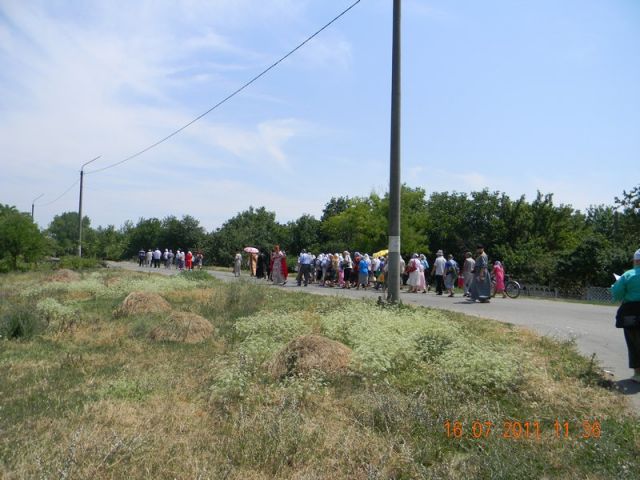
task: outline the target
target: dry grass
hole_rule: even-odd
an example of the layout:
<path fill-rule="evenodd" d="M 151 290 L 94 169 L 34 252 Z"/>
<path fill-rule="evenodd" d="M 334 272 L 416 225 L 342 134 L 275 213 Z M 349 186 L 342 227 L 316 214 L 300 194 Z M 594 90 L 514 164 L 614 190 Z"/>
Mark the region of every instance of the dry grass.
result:
<path fill-rule="evenodd" d="M 542 340 L 533 334 L 492 322 L 447 314 L 447 320 L 459 323 L 481 339 L 523 350 L 525 380 L 507 393 L 471 388 L 442 373 L 430 361 L 418 358 L 379 375 L 349 374 L 351 350 L 330 338 L 278 330 L 282 317 L 239 335 L 237 326 L 243 322 L 257 322 L 275 312 L 289 312 L 308 327 L 305 331 L 318 333 L 320 322 L 342 305 L 330 299 L 253 289 L 246 285 L 205 285 L 162 294 L 176 309 L 200 313 L 215 322 L 215 330 L 204 317 L 170 311 L 147 315 L 147 311 L 113 320 L 111 312 L 122 298 L 122 292 L 103 298 L 74 297 L 73 306 L 83 317 L 75 329 L 60 336 L 49 331 L 33 339 L 0 343 L 0 411 L 0 479 L 71 478 L 100 480 L 127 478 L 181 479 L 371 479 L 378 478 L 475 479 L 550 478 L 577 479 L 631 478 L 640 465 L 640 432 L 636 419 L 623 412 L 624 399 L 585 379 L 589 362 L 577 359 L 570 346 Z M 556 439 L 549 422 L 555 417 L 570 421 L 575 432 L 583 420 L 597 417 L 603 422 L 603 437 L 596 440 Z M 443 423 L 447 418 L 464 422 L 467 429 L 473 420 L 494 421 L 497 434 L 477 440 L 445 438 Z M 502 419 L 539 420 L 544 427 L 541 440 L 506 440 L 498 437 Z M 62 290 L 47 293 L 63 304 L 71 297 Z M 161 342 L 148 341 L 149 332 L 156 327 Z M 114 278 L 101 278 L 103 285 L 112 285 Z M 15 279 L 28 286 L 26 275 Z M 394 321 L 393 312 L 380 311 Z M 200 343 L 183 344 L 197 337 Z M 260 359 L 252 364 L 250 354 Z"/>
<path fill-rule="evenodd" d="M 56 282 L 61 282 L 68 283 L 80 280 L 82 276 L 78 273 L 68 269 L 60 269 L 53 274 L 49 277 L 49 281 Z"/>
<path fill-rule="evenodd" d="M 120 306 L 113 312 L 114 316 L 119 317 L 123 317 L 142 314 L 165 313 L 171 311 L 172 307 L 165 299 L 156 293 L 140 292 L 131 292 L 124 300 Z"/>
<path fill-rule="evenodd" d="M 210 337 L 213 333 L 214 329 L 210 322 L 205 318 L 193 313 L 185 312 L 174 312 L 168 317 L 167 321 L 153 329 L 149 335 L 152 340 L 159 341 L 169 341 L 187 343 L 199 343 Z"/>
<path fill-rule="evenodd" d="M 281 351 L 277 353 L 268 366 L 270 374 L 275 378 L 282 378 L 286 376 L 306 374 L 316 371 L 330 375 L 334 375 L 346 372 L 350 363 L 352 352 L 350 348 L 341 343 L 319 335 L 304 335 L 296 338 L 287 344 Z"/>

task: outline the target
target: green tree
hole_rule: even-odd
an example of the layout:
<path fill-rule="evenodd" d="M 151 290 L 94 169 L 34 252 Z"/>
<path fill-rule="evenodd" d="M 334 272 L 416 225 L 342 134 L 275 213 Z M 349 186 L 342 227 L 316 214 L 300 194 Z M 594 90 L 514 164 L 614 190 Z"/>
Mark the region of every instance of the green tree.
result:
<path fill-rule="evenodd" d="M 98 258 L 116 260 L 122 258 L 126 247 L 126 238 L 122 230 L 118 230 L 112 225 L 110 225 L 105 228 L 99 226 L 95 231 L 95 237 L 91 245 L 91 249 Z"/>
<path fill-rule="evenodd" d="M 337 215 L 345 211 L 350 205 L 349 201 L 349 197 L 332 197 L 329 202 L 325 206 L 320 221 L 323 222 L 329 218 L 333 216 Z"/>
<path fill-rule="evenodd" d="M 158 242 L 160 248 L 169 248 L 176 249 L 178 248 L 195 250 L 202 247 L 207 233 L 196 218 L 186 215 L 180 220 L 173 216 L 169 216 L 163 219 L 161 223 L 161 229 Z"/>
<path fill-rule="evenodd" d="M 316 251 L 320 248 L 321 242 L 321 222 L 311 215 L 305 214 L 300 217 L 296 220 L 288 223 L 285 227 L 286 235 L 288 239 L 287 243 L 291 253 L 295 254 L 299 253 L 303 248 L 312 251 Z"/>
<path fill-rule="evenodd" d="M 429 215 L 425 189 L 419 188 L 412 188 L 403 184 L 401 188 L 401 251 L 403 255 L 407 256 L 417 252 L 428 254 L 430 250 L 428 241 L 432 233 L 429 228 Z M 383 234 L 385 238 L 384 242 L 388 244 L 388 233 L 389 197 L 386 193 L 380 205 L 380 210 L 378 213 L 384 220 Z M 385 243 L 383 248 L 387 248 Z"/>
<path fill-rule="evenodd" d="M 25 262 L 33 262 L 39 259 L 43 254 L 47 245 L 44 237 L 37 226 L 32 220 L 29 214 L 19 212 L 15 207 L 11 207 L 7 205 L 0 205 L 0 255 L 9 257 L 11 268 L 15 270 L 18 268 L 18 261 L 21 257 Z"/>
<path fill-rule="evenodd" d="M 145 250 L 159 248 L 162 231 L 162 224 L 160 220 L 156 218 L 145 219 L 141 218 L 135 226 L 127 229 L 126 238 L 126 242 L 125 257 L 128 258 L 137 256 L 137 252 L 141 249 Z"/>
<path fill-rule="evenodd" d="M 323 249 L 332 252 L 339 252 L 345 249 L 358 250 L 362 252 L 372 253 L 385 247 L 387 243 L 387 219 L 384 215 L 381 208 L 381 200 L 376 194 L 371 194 L 368 198 L 358 197 L 350 199 L 348 208 L 338 214 L 327 218 L 322 224 L 321 228 L 325 238 Z"/>
<path fill-rule="evenodd" d="M 285 241 L 285 228 L 275 221 L 275 212 L 269 212 L 263 206 L 257 209 L 251 208 L 238 214 L 226 222 L 218 229 L 209 235 L 206 243 L 205 254 L 214 264 L 223 265 L 228 265 L 232 263 L 235 253 L 247 246 L 253 246 L 263 251 L 270 251 L 274 244 L 279 244 L 289 254 L 289 246 Z"/>
<path fill-rule="evenodd" d="M 55 216 L 45 232 L 55 241 L 56 248 L 55 255 L 73 255 L 77 253 L 79 228 L 77 212 L 66 212 Z M 93 232 L 90 226 L 90 221 L 87 216 L 83 216 L 83 244 L 90 245 L 92 240 Z M 92 252 L 88 249 L 87 253 L 90 257 Z"/>

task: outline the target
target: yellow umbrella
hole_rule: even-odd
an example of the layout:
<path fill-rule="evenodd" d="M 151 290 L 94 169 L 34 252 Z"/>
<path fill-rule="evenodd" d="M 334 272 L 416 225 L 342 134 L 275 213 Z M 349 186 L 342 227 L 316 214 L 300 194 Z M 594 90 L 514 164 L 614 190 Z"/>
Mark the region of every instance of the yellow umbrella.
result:
<path fill-rule="evenodd" d="M 383 249 L 373 254 L 373 257 L 376 258 L 380 257 L 381 256 L 386 256 L 388 253 L 388 249 Z"/>

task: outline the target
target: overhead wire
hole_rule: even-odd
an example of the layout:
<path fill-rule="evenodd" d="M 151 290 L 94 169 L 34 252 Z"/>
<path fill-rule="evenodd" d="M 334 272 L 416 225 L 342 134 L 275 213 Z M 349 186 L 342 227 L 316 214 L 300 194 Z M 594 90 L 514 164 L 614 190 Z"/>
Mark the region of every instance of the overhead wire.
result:
<path fill-rule="evenodd" d="M 58 201 L 59 200 L 69 192 L 73 187 L 79 183 L 79 179 L 78 179 L 71 185 L 61 194 L 53 200 L 49 202 L 45 203 L 37 204 L 36 205 L 40 207 L 48 206 Z"/>
<path fill-rule="evenodd" d="M 337 15 L 331 20 L 275 62 L 214 105 L 210 108 L 170 134 L 141 150 L 119 161 L 103 167 L 85 172 L 86 175 L 97 173 L 113 168 L 131 160 L 147 152 L 168 140 L 184 130 L 216 109 L 241 92 L 289 57 L 347 13 L 358 4 L 362 0 L 357 0 Z"/>

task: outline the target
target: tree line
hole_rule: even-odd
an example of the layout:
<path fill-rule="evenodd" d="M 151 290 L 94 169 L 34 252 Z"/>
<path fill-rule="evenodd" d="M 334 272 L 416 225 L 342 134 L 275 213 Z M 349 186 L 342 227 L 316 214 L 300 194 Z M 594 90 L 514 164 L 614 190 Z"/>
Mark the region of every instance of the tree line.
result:
<path fill-rule="evenodd" d="M 535 199 L 527 201 L 524 196 L 514 199 L 501 192 L 485 190 L 468 193 L 454 192 L 437 192 L 427 195 L 423 188 L 412 188 L 405 185 L 402 189 L 401 247 L 403 256 L 418 252 L 432 256 L 439 248 L 461 259 L 466 250 L 475 251 L 475 244 L 483 244 L 492 260 L 502 260 L 510 274 L 524 282 L 567 288 L 588 286 L 610 286 L 613 272 L 620 273 L 628 268 L 630 256 L 640 245 L 640 185 L 616 198 L 613 205 L 593 206 L 582 212 L 567 205 L 554 203 L 552 194 L 538 193 Z M 372 193 L 365 197 L 332 197 L 325 206 L 319 219 L 307 214 L 287 223 L 277 223 L 275 212 L 252 207 L 235 215 L 214 231 L 208 232 L 192 216 L 139 219 L 137 223 L 128 220 L 119 228 L 112 226 L 92 228 L 88 217 L 83 217 L 83 254 L 91 257 L 117 260 L 135 257 L 140 248 L 178 248 L 204 251 L 206 264 L 231 265 L 234 254 L 247 245 L 267 250 L 277 243 L 293 258 L 304 248 L 317 252 L 340 252 L 346 249 L 372 253 L 387 247 L 389 196 Z M 74 255 L 77 250 L 78 216 L 76 212 L 67 212 L 56 216 L 45 231 L 40 232 L 27 214 L 20 213 L 13 207 L 0 205 L 0 249 L 5 269 L 18 268 L 19 262 L 31 262 L 43 255 Z"/>

